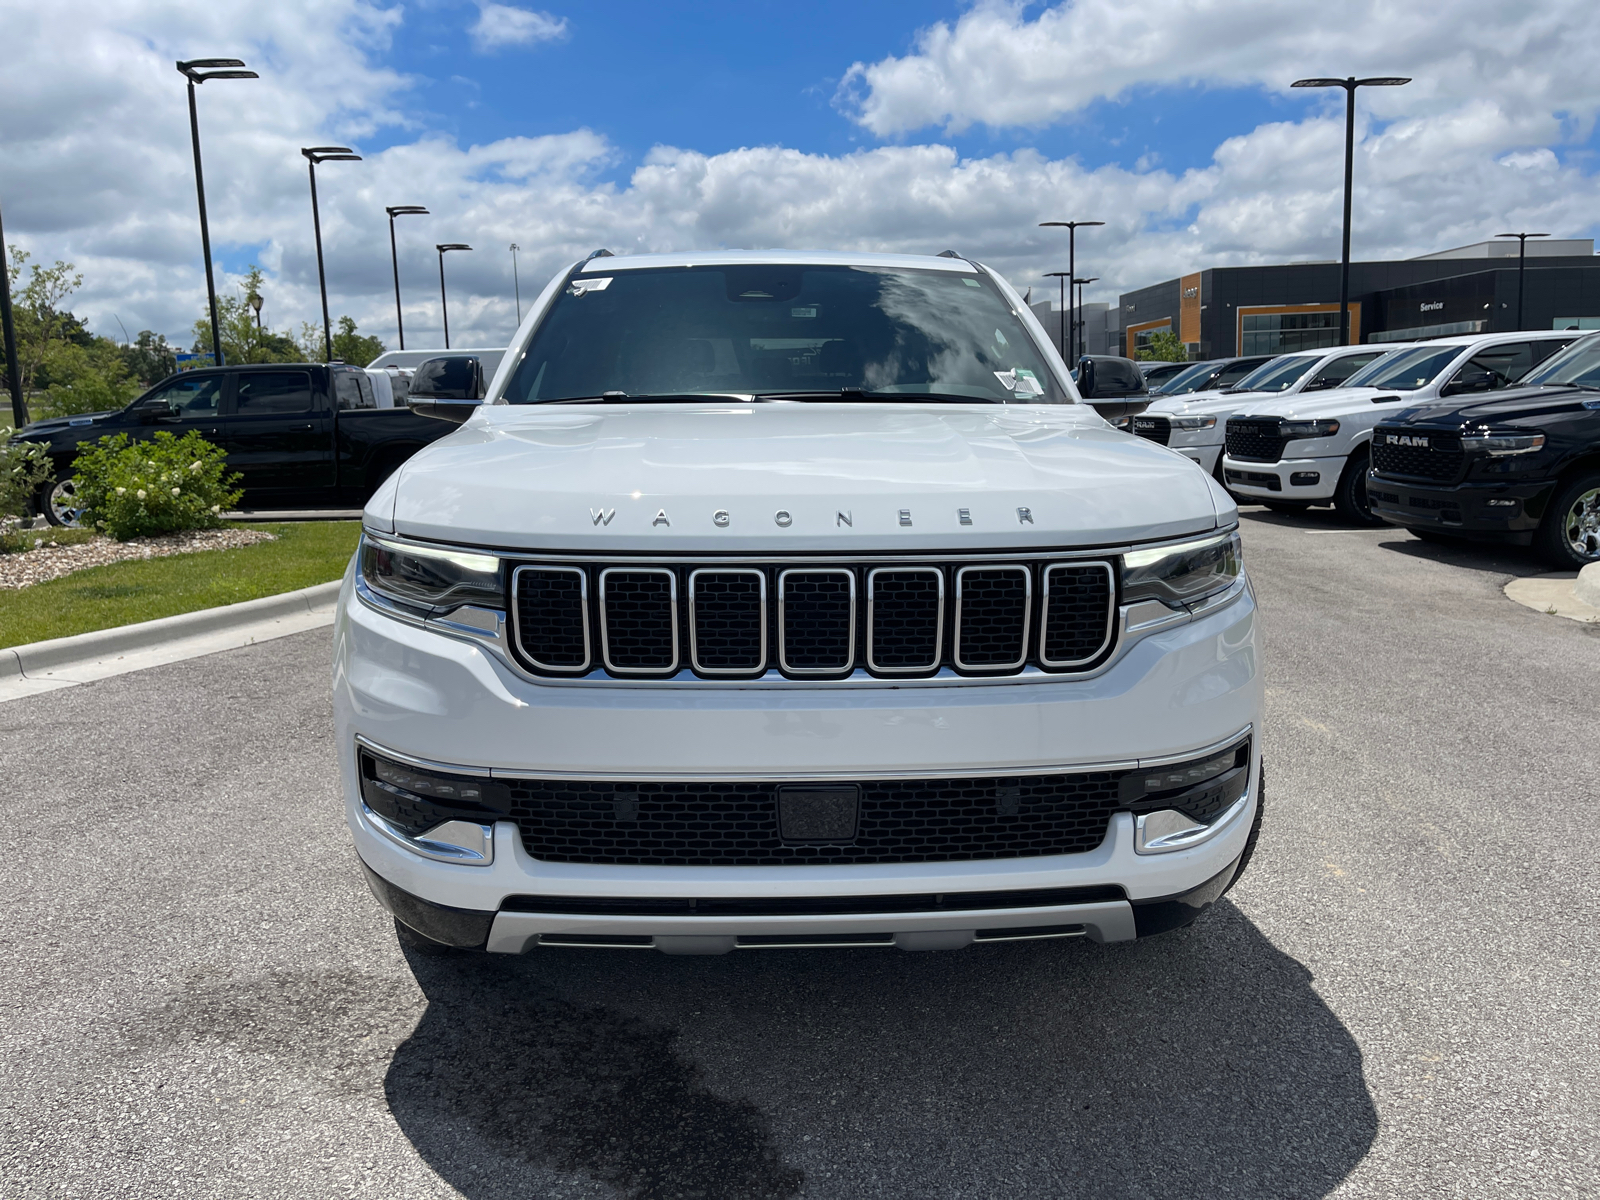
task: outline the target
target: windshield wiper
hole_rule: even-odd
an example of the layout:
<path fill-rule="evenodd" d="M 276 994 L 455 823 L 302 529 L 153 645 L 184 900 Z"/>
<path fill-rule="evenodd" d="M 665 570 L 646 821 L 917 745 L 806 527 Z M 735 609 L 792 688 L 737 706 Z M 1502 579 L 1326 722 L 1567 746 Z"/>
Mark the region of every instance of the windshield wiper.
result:
<path fill-rule="evenodd" d="M 692 402 L 696 401 L 725 402 L 730 400 L 745 403 L 753 401 L 749 393 L 658 393 L 630 394 L 620 391 L 608 391 L 596 396 L 562 398 L 535 402 L 546 404 L 645 403 L 660 402 Z"/>
<path fill-rule="evenodd" d="M 1600 385 L 1575 382 L 1558 383 L 1554 382 L 1549 382 L 1538 385 L 1541 387 L 1565 387 L 1588 391 L 1593 391 L 1600 392 Z"/>
<path fill-rule="evenodd" d="M 998 399 L 929 392 L 881 392 L 849 387 L 836 390 L 813 390 L 757 393 L 754 398 L 758 401 L 789 400 L 896 401 L 900 400 L 926 402 L 982 404 L 1004 403 Z"/>

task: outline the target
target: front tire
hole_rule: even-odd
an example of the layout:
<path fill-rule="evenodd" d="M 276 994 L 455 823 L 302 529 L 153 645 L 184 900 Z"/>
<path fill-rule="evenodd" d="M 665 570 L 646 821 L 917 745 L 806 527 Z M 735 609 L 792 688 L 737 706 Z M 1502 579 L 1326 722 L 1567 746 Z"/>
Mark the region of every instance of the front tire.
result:
<path fill-rule="evenodd" d="M 1600 472 L 1586 472 L 1558 490 L 1546 512 L 1535 535 L 1535 546 L 1541 556 L 1558 570 L 1576 570 L 1600 560 Z"/>
<path fill-rule="evenodd" d="M 65 479 L 48 481 L 41 488 L 36 498 L 36 505 L 49 524 L 56 527 L 78 528 L 82 507 L 78 500 L 75 480 L 69 477 Z"/>
<path fill-rule="evenodd" d="M 1334 498 L 1334 506 L 1341 517 L 1353 524 L 1368 527 L 1378 527 L 1387 523 L 1373 514 L 1367 492 L 1366 479 L 1370 463 L 1370 451 L 1364 448 L 1352 454 L 1341 476 Z"/>

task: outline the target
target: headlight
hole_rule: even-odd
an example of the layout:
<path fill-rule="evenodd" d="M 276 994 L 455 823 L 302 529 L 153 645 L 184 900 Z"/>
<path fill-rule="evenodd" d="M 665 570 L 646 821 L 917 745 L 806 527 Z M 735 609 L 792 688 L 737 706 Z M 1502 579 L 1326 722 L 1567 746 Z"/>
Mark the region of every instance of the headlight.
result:
<path fill-rule="evenodd" d="M 1214 428 L 1217 423 L 1217 417 L 1187 416 L 1189 417 L 1172 417 L 1171 426 L 1173 430 L 1196 431 Z"/>
<path fill-rule="evenodd" d="M 1124 431 L 1131 431 L 1133 417 L 1125 415 L 1116 417 L 1109 418 L 1109 423 L 1115 428 Z"/>
<path fill-rule="evenodd" d="M 369 588 L 408 607 L 443 612 L 467 603 L 497 608 L 505 607 L 501 560 L 491 555 L 389 542 L 363 534 L 360 551 L 361 574 Z"/>
<path fill-rule="evenodd" d="M 1281 436 L 1287 440 L 1305 439 L 1332 436 L 1339 431 L 1340 426 L 1338 420 L 1282 421 L 1280 428 Z"/>
<path fill-rule="evenodd" d="M 1124 601 L 1158 600 L 1173 608 L 1184 608 L 1227 589 L 1238 580 L 1242 572 L 1241 543 L 1236 530 L 1224 534 L 1156 549 L 1131 551 L 1123 556 L 1122 587 Z"/>
<path fill-rule="evenodd" d="M 1545 445 L 1546 437 L 1542 433 L 1510 435 L 1488 434 L 1464 435 L 1461 439 L 1463 450 L 1485 452 L 1492 456 L 1502 456 L 1526 454 L 1539 451 Z"/>

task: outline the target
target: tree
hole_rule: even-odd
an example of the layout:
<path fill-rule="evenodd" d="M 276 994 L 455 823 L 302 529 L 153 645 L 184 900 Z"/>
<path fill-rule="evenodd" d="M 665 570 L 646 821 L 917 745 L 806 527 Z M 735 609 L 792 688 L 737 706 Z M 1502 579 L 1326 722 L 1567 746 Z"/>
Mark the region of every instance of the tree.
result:
<path fill-rule="evenodd" d="M 262 273 L 259 267 L 252 264 L 243 283 L 239 285 L 244 291 L 244 296 L 218 296 L 218 311 L 224 360 L 230 364 L 292 362 L 307 361 L 307 357 L 291 337 L 273 332 L 261 325 L 249 301 L 250 297 L 261 295 Z M 210 316 L 207 312 L 193 324 L 193 352 L 209 354 L 213 348 Z"/>
<path fill-rule="evenodd" d="M 1143 361 L 1185 362 L 1188 358 L 1188 353 L 1184 344 L 1170 328 L 1159 330 L 1152 335 L 1147 348 L 1138 351 L 1138 358 Z"/>
<path fill-rule="evenodd" d="M 337 329 L 333 337 L 333 360 L 364 367 L 385 351 L 384 343 L 376 337 L 357 335 L 357 326 L 353 318 L 345 315 L 338 318 Z M 303 354 L 308 361 L 321 362 L 326 360 L 323 330 L 318 324 L 303 322 L 300 343 Z"/>
<path fill-rule="evenodd" d="M 170 346 L 163 334 L 156 334 L 149 330 L 142 330 L 134 343 L 122 347 L 122 356 L 130 376 L 142 386 L 147 388 L 176 372 L 175 347 Z"/>

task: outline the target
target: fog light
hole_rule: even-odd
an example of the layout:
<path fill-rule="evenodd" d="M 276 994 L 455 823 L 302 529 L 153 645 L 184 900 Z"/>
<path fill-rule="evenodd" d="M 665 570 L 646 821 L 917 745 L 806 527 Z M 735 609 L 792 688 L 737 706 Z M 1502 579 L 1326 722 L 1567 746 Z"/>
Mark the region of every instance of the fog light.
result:
<path fill-rule="evenodd" d="M 1291 486 L 1312 486 L 1320 483 L 1320 472 L 1293 472 L 1290 477 Z"/>

